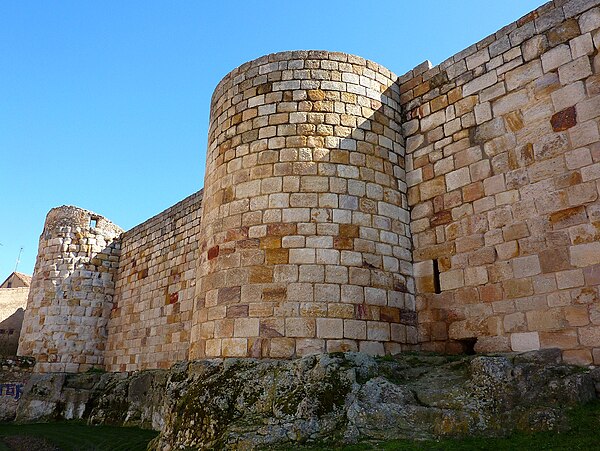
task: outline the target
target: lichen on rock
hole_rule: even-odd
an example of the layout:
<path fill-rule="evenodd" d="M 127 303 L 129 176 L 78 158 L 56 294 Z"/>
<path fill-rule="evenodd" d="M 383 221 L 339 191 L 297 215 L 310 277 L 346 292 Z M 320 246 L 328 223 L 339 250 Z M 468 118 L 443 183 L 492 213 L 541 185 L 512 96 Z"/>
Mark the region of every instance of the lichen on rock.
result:
<path fill-rule="evenodd" d="M 314 443 L 330 445 L 370 440 L 407 439 L 433 439 L 448 436 L 504 436 L 516 430 L 564 430 L 568 428 L 566 412 L 569 408 L 597 398 L 595 384 L 600 384 L 600 373 L 595 369 L 562 365 L 558 349 L 520 354 L 461 356 L 445 356 L 422 353 L 406 353 L 394 357 L 376 358 L 360 353 L 319 354 L 292 360 L 219 359 L 184 362 L 168 370 L 151 370 L 142 372 L 68 375 L 60 374 L 33 375 L 19 406 L 17 420 L 23 422 L 69 418 L 84 419 L 93 424 L 109 424 L 152 428 L 161 432 L 152 445 L 156 450 L 195 449 L 254 449 L 290 447 Z"/>

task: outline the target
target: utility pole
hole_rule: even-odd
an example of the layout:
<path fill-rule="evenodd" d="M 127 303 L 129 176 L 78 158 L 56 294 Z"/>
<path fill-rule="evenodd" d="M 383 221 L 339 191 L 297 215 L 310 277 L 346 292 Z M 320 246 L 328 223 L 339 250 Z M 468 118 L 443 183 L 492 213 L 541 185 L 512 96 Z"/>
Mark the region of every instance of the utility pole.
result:
<path fill-rule="evenodd" d="M 20 262 L 20 258 L 23 250 L 23 248 L 21 245 L 20 249 L 16 262 L 15 268 L 15 272 L 17 272 L 18 266 Z"/>

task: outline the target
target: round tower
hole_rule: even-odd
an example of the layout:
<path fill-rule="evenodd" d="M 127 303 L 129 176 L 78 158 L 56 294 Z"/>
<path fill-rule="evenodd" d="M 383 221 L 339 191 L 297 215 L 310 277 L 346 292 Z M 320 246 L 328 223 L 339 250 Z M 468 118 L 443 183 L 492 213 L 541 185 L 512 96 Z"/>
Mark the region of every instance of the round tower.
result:
<path fill-rule="evenodd" d="M 216 88 L 212 99 L 195 304 L 190 358 L 239 356 L 287 358 L 315 352 L 357 350 L 378 354 L 400 351 L 404 344 L 416 342 L 415 314 L 403 148 L 397 77 L 382 66 L 352 55 L 320 51 L 296 51 L 268 55 L 240 66 L 225 77 Z"/>
<path fill-rule="evenodd" d="M 19 349 L 19 355 L 33 356 L 37 359 L 36 372 L 75 372 L 84 371 L 92 367 L 102 367 L 106 335 L 106 326 L 110 313 L 114 291 L 114 276 L 117 269 L 120 246 L 117 240 L 122 230 L 100 215 L 72 206 L 63 206 L 53 209 L 48 213 L 39 243 L 39 248 L 21 334 Z"/>

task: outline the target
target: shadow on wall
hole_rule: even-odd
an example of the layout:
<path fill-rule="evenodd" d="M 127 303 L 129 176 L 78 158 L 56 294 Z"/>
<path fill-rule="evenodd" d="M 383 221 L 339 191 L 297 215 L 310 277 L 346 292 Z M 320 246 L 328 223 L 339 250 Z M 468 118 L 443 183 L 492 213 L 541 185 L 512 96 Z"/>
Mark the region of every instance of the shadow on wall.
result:
<path fill-rule="evenodd" d="M 0 322 L 0 356 L 5 357 L 12 357 L 17 355 L 17 350 L 19 342 L 19 338 L 24 317 L 24 309 L 19 307 L 16 311 L 4 320 Z"/>
<path fill-rule="evenodd" d="M 388 290 L 388 299 L 383 301 L 386 306 L 396 309 L 399 315 L 393 314 L 386 318 L 389 309 L 380 309 L 379 319 L 408 326 L 402 333 L 404 343 L 415 344 L 417 322 L 412 264 L 412 241 L 410 229 L 410 217 L 407 195 L 405 160 L 405 148 L 401 132 L 401 112 L 386 104 L 398 99 L 399 92 L 390 87 L 380 94 L 381 102 L 371 98 L 371 105 L 360 105 L 363 111 L 357 112 L 356 116 L 348 118 L 342 115 L 341 120 L 360 120 L 349 129 L 346 136 L 342 135 L 337 149 L 331 149 L 329 157 L 331 162 L 343 163 L 336 160 L 335 151 L 349 151 L 349 170 L 358 169 L 358 180 L 348 179 L 347 196 L 340 197 L 340 208 L 345 207 L 352 211 L 352 218 L 347 219 L 353 224 L 358 223 L 366 227 L 354 241 L 353 249 L 362 253 L 361 269 L 370 272 L 365 281 L 365 287 Z M 370 230 L 377 232 L 379 237 L 367 237 Z M 365 109 L 372 109 L 371 114 L 365 114 Z M 348 204 L 342 206 L 343 197 Z M 367 313 L 366 319 L 372 319 Z"/>

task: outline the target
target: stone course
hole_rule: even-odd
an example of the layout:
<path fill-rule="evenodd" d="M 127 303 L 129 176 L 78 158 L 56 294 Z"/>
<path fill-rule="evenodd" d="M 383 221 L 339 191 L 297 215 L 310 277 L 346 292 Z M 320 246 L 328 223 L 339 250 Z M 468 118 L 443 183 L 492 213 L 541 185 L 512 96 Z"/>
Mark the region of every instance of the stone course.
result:
<path fill-rule="evenodd" d="M 205 189 L 125 234 L 96 215 L 73 207 L 51 210 L 42 237 L 19 352 L 38 358 L 37 371 L 81 371 L 94 365 L 117 371 L 168 367 L 177 361 L 207 357 L 252 357 L 291 358 L 320 352 L 361 351 L 376 355 L 417 349 L 445 352 L 497 352 L 559 348 L 565 361 L 581 365 L 600 364 L 600 54 L 600 0 L 554 0 L 432 68 L 428 61 L 399 77 L 379 65 L 356 56 L 326 51 L 293 51 L 265 56 L 236 68 L 219 83 L 212 98 Z M 85 222 L 94 217 L 100 218 L 96 229 Z"/>

